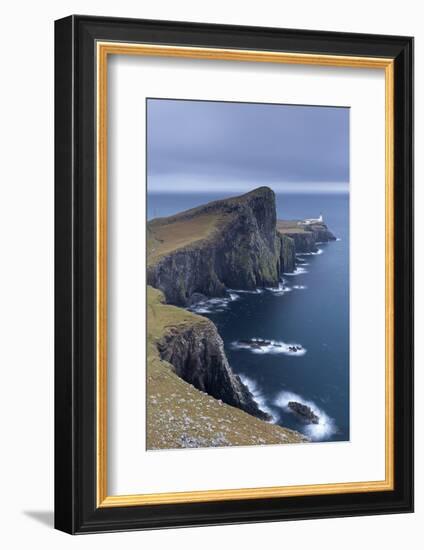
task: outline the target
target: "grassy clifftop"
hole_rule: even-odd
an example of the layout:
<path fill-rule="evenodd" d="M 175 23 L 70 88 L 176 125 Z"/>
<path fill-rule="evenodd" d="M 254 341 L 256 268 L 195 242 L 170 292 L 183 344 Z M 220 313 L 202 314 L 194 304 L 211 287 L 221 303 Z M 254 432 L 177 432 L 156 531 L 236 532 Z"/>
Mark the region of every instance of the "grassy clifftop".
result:
<path fill-rule="evenodd" d="M 215 232 L 226 220 L 225 214 L 217 212 L 206 212 L 190 218 L 174 216 L 169 218 L 161 218 L 150 221 L 147 227 L 147 257 L 148 265 L 152 265 L 165 256 L 179 249 L 195 245 L 213 236 Z"/>
<path fill-rule="evenodd" d="M 233 219 L 241 214 L 246 207 L 250 209 L 258 205 L 270 205 L 275 218 L 274 195 L 270 188 L 261 187 L 243 195 L 214 201 L 185 211 L 172 216 L 154 219 L 148 222 L 147 229 L 148 264 L 153 265 L 163 257 L 177 250 L 193 246 L 197 246 L 206 240 L 216 238 Z"/>

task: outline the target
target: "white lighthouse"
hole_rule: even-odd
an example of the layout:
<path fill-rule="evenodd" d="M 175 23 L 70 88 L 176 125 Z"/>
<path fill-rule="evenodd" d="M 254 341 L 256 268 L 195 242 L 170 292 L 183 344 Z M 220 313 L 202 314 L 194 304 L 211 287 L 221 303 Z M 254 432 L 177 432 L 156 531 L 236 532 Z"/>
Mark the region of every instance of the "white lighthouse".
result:
<path fill-rule="evenodd" d="M 319 214 L 321 215 L 317 218 L 314 218 L 306 219 L 303 221 L 297 222 L 301 225 L 305 225 L 322 224 L 324 223 L 324 221 L 322 213 Z"/>

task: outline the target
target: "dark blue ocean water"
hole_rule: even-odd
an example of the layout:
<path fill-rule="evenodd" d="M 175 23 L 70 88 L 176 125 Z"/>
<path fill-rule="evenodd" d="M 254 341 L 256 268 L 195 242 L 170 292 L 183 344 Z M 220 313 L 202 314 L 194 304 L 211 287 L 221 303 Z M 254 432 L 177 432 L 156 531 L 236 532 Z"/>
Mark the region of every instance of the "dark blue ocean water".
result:
<path fill-rule="evenodd" d="M 314 441 L 340 441 L 349 439 L 349 196 L 340 194 L 302 195 L 286 194 L 277 196 L 277 214 L 279 219 L 293 219 L 323 216 L 330 230 L 338 237 L 339 241 L 318 245 L 323 253 L 299 257 L 299 274 L 284 276 L 283 292 L 262 291 L 254 294 L 231 292 L 228 299 L 198 307 L 198 312 L 213 320 L 224 342 L 227 355 L 232 368 L 247 383 L 261 407 L 271 413 L 277 423 L 303 432 Z M 148 194 L 148 218 L 167 216 L 224 196 L 210 194 Z M 320 418 L 319 425 L 305 424 L 286 406 L 291 399 L 309 406 Z M 261 352 L 238 348 L 235 342 L 252 338 L 271 340 L 276 344 Z M 307 351 L 303 355 L 282 353 L 285 344 L 296 343 Z"/>

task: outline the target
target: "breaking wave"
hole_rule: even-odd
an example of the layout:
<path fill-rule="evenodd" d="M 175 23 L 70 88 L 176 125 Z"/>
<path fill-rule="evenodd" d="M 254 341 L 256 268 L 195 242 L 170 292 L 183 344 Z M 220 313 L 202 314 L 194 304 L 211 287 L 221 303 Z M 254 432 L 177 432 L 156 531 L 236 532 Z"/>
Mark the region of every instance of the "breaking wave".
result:
<path fill-rule="evenodd" d="M 309 272 L 304 268 L 305 267 L 299 266 L 291 273 L 284 273 L 285 276 L 294 276 L 307 273 Z"/>
<path fill-rule="evenodd" d="M 292 290 L 290 287 L 286 286 L 284 279 L 283 281 L 279 283 L 278 287 L 266 287 L 266 290 L 275 294 L 276 295 L 282 295 L 291 291 Z"/>
<path fill-rule="evenodd" d="M 316 441 L 326 440 L 333 434 L 337 433 L 337 427 L 334 420 L 330 417 L 312 401 L 306 400 L 301 396 L 292 392 L 286 391 L 282 391 L 277 397 L 274 402 L 275 405 L 292 414 L 296 414 L 287 406 L 290 401 L 295 401 L 310 408 L 315 415 L 318 416 L 319 420 L 318 424 L 305 424 L 303 431 L 311 440 Z"/>
<path fill-rule="evenodd" d="M 257 383 L 253 380 L 249 378 L 244 375 L 240 374 L 239 377 L 242 382 L 249 390 L 258 406 L 260 410 L 270 415 L 272 418 L 269 422 L 274 423 L 278 420 L 273 413 L 266 404 L 266 400 L 262 392 Z"/>
<path fill-rule="evenodd" d="M 306 256 L 311 256 L 320 255 L 323 253 L 323 249 L 319 248 L 316 252 L 302 252 L 296 253 L 296 256 L 301 256 L 299 257 Z"/>
<path fill-rule="evenodd" d="M 233 289 L 229 289 L 230 294 L 261 294 L 265 291 L 264 290 L 263 288 L 258 288 L 253 290 Z"/>
<path fill-rule="evenodd" d="M 200 314 L 208 314 L 217 313 L 225 311 L 228 307 L 229 303 L 240 299 L 239 295 L 233 292 L 228 291 L 228 297 L 216 298 L 207 299 L 192 305 L 187 308 L 189 311 Z"/>
<path fill-rule="evenodd" d="M 229 302 L 233 300 L 230 298 L 213 298 L 194 304 L 186 309 L 190 310 L 189 311 L 200 314 L 204 313 L 207 314 L 216 313 L 225 311 L 228 307 Z"/>
<path fill-rule="evenodd" d="M 287 343 L 280 341 L 268 340 L 256 338 L 254 338 L 247 340 L 241 340 L 232 342 L 231 347 L 234 349 L 243 350 L 247 350 L 257 354 L 283 354 L 291 356 L 304 356 L 307 350 L 299 344 L 293 343 Z"/>
<path fill-rule="evenodd" d="M 296 290 L 303 290 L 307 288 L 307 286 L 303 285 L 293 285 L 293 287 L 292 288 Z"/>

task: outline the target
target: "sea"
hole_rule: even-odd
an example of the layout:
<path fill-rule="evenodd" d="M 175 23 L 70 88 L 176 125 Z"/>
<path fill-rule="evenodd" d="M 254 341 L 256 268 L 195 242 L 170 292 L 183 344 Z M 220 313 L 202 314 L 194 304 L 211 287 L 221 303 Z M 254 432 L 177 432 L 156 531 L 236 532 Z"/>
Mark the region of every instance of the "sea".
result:
<path fill-rule="evenodd" d="M 258 289 L 252 292 L 243 292 L 239 289 L 230 289 L 224 299 L 213 299 L 194 307 L 194 311 L 211 319 L 215 324 L 224 342 L 226 354 L 232 369 L 250 389 L 261 409 L 269 413 L 274 423 L 302 432 L 313 442 L 349 440 L 349 194 L 276 194 L 277 219 L 294 219 L 317 218 L 321 213 L 329 229 L 337 237 L 336 241 L 319 244 L 318 253 L 298 256 L 296 273 L 283 275 L 278 289 Z M 147 218 L 168 216 L 214 200 L 225 198 L 222 194 L 166 193 L 148 193 Z M 318 424 L 307 423 L 288 406 L 292 400 L 308 406 L 319 419 Z M 244 343 L 254 339 L 266 340 L 267 345 L 252 347 Z"/>

